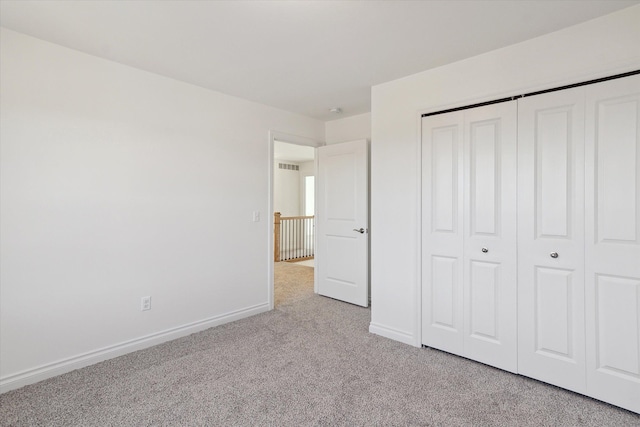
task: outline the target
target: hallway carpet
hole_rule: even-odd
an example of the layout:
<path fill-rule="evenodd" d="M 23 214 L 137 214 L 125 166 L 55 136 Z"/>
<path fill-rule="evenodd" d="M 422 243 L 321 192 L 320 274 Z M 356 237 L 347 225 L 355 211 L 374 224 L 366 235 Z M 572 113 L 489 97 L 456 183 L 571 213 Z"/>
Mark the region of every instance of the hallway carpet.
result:
<path fill-rule="evenodd" d="M 609 426 L 640 426 L 640 416 L 586 397 L 436 350 L 415 348 L 368 333 L 370 310 L 312 294 L 312 269 L 297 272 L 285 266 L 288 296 L 279 300 L 275 310 L 221 326 L 101 363 L 4 394 L 0 396 L 0 425 L 5 426 Z M 306 283 L 298 283 L 292 278 L 299 274 Z"/>
<path fill-rule="evenodd" d="M 274 305 L 277 308 L 283 304 L 289 305 L 296 302 L 313 296 L 314 274 L 314 268 L 301 265 L 297 263 L 282 262 L 274 263 Z"/>

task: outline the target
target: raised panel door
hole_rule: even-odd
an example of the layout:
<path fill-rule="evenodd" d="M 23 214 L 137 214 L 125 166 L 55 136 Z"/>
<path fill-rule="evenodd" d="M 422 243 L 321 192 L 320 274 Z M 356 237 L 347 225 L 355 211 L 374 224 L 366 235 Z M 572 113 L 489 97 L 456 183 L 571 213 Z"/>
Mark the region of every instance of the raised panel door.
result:
<path fill-rule="evenodd" d="M 586 159 L 585 248 L 585 274 L 587 365 L 587 394 L 633 411 L 640 412 L 640 76 L 636 75 L 587 87 L 585 155 Z"/>
<path fill-rule="evenodd" d="M 507 102 L 471 109 L 465 111 L 464 155 L 465 163 L 464 194 L 464 264 L 463 287 L 465 320 L 464 325 L 464 355 L 475 360 L 513 372 L 517 371 L 517 307 L 516 210 L 516 125 L 517 113 L 516 102 Z"/>
<path fill-rule="evenodd" d="M 369 257 L 368 244 L 368 146 L 366 139 L 321 147 L 318 150 L 318 169 L 317 250 L 317 262 L 318 294 L 365 307 L 369 304 L 368 261 Z"/>
<path fill-rule="evenodd" d="M 521 374 L 579 392 L 586 392 L 584 307 L 584 87 L 523 98 L 518 101 L 518 348 L 518 370 Z"/>
<path fill-rule="evenodd" d="M 462 255 L 463 248 L 462 219 L 462 112 L 457 112 L 423 118 L 422 125 L 422 344 L 461 355 L 463 350 Z"/>

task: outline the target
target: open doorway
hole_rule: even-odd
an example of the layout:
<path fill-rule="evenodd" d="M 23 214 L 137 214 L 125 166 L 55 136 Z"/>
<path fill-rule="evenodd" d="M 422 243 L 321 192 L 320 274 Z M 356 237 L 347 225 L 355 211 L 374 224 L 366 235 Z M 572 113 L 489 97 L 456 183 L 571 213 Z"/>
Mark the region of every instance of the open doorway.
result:
<path fill-rule="evenodd" d="M 315 204 L 316 169 L 315 148 L 322 144 L 316 142 L 286 135 L 271 135 L 271 161 L 270 210 L 272 229 L 270 240 L 270 299 L 273 308 L 286 301 L 296 300 L 301 295 L 316 292 L 315 277 Z"/>
<path fill-rule="evenodd" d="M 275 214 L 279 203 L 287 203 L 274 194 L 275 183 L 278 178 L 276 170 L 294 170 L 298 172 L 296 181 L 298 200 L 291 209 L 306 213 L 306 198 L 304 192 L 307 184 L 314 188 L 313 205 L 315 223 L 313 227 L 314 239 L 312 244 L 302 244 L 288 249 L 299 250 L 312 246 L 314 260 L 312 292 L 318 294 L 365 307 L 369 306 L 368 193 L 368 141 L 364 139 L 324 146 L 313 141 L 300 143 L 271 134 L 270 153 L 270 192 L 269 211 Z M 314 148 L 314 181 L 300 174 L 300 164 L 294 164 L 297 158 L 281 154 L 281 150 L 300 150 L 300 145 Z M 294 264 L 277 262 L 274 254 L 279 248 L 274 247 L 276 230 L 280 224 L 276 221 L 269 227 L 269 305 L 274 309 L 274 271 L 276 266 Z M 311 228 L 303 226 L 298 228 L 304 234 Z"/>

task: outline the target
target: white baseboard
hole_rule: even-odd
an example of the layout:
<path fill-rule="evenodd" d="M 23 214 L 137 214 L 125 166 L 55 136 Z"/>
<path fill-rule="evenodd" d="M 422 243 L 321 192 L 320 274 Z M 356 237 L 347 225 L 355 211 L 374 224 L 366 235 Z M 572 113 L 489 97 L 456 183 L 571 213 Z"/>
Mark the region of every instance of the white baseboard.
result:
<path fill-rule="evenodd" d="M 416 345 L 416 341 L 413 335 L 407 332 L 402 331 L 382 325 L 371 322 L 369 328 L 369 332 L 375 334 L 394 340 L 413 346 L 420 346 Z"/>
<path fill-rule="evenodd" d="M 219 325 L 237 320 L 264 312 L 269 311 L 269 303 L 264 303 L 232 312 L 194 322 L 148 335 L 110 346 L 88 352 L 75 356 L 13 374 L 0 378 L 0 393 L 3 393 L 87 366 L 106 360 L 172 340 Z"/>

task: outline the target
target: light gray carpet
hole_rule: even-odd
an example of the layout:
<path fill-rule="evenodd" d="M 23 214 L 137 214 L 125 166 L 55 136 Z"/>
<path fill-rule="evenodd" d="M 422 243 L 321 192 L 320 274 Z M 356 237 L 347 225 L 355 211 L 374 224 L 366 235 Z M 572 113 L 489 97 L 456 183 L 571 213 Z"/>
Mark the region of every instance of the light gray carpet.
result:
<path fill-rule="evenodd" d="M 586 397 L 435 350 L 414 348 L 368 333 L 370 310 L 314 295 L 311 290 L 309 268 L 287 264 L 288 287 L 293 299 L 281 300 L 275 310 L 98 364 L 4 394 L 0 396 L 0 425 L 9 426 L 335 426 L 640 426 L 640 416 Z M 300 276 L 307 282 L 295 284 L 293 269 L 303 269 Z"/>

